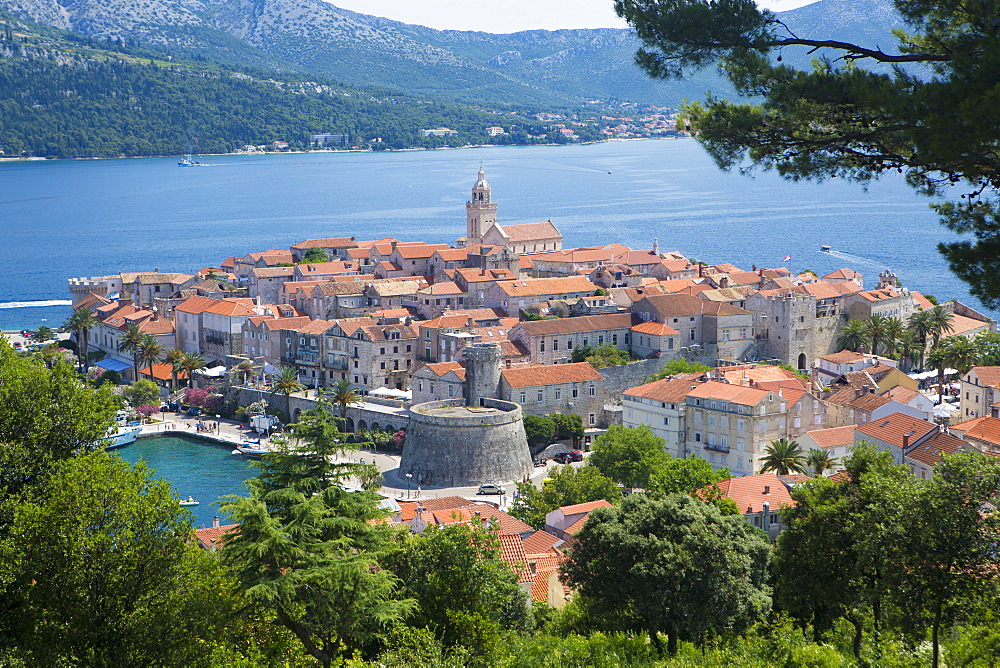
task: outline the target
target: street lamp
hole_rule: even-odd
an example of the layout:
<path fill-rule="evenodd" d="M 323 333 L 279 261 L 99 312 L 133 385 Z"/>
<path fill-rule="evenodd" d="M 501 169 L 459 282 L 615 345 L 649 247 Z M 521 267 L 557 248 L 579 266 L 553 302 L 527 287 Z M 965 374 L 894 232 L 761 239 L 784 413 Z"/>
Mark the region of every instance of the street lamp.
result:
<path fill-rule="evenodd" d="M 407 485 L 408 483 L 407 492 L 407 498 L 409 499 L 411 495 L 410 493 L 411 487 L 411 485 L 412 473 L 406 473 L 405 476 L 407 479 Z"/>

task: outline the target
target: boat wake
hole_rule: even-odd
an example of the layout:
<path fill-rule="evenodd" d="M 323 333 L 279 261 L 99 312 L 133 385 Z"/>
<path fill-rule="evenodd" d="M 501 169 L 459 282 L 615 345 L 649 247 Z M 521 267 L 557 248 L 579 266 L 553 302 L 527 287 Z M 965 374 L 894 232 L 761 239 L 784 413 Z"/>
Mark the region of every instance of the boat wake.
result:
<path fill-rule="evenodd" d="M 836 250 L 831 250 L 827 251 L 819 251 L 830 256 L 854 263 L 865 264 L 878 267 L 882 267 L 884 263 Z"/>
<path fill-rule="evenodd" d="M 72 306 L 72 300 L 40 300 L 38 301 L 4 302 L 0 302 L 0 309 L 11 309 L 18 308 L 39 307 L 64 306 Z"/>

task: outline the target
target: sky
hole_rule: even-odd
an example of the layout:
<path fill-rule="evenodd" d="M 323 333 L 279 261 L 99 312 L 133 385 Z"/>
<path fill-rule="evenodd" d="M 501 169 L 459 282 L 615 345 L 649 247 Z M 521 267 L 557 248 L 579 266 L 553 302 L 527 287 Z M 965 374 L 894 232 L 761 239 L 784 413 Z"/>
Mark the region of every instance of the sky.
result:
<path fill-rule="evenodd" d="M 627 27 L 626 23 L 617 17 L 613 9 L 613 0 L 333 0 L 333 4 L 344 9 L 438 29 L 475 30 L 497 33 L 505 33 L 534 29 Z M 816 0 L 758 0 L 758 4 L 777 12 L 812 3 Z"/>

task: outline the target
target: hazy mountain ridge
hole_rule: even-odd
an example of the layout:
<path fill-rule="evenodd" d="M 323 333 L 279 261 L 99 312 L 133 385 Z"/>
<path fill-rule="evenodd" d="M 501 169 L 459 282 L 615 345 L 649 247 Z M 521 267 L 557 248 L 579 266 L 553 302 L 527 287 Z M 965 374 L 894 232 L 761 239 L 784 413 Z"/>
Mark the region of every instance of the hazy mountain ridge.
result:
<path fill-rule="evenodd" d="M 488 104 L 570 104 L 592 98 L 675 105 L 683 98 L 700 98 L 709 90 L 720 96 L 733 96 L 732 87 L 711 67 L 683 81 L 651 81 L 632 61 L 639 44 L 630 29 L 599 29 L 535 30 L 504 34 L 470 31 L 438 30 L 344 10 L 322 0 L 62 0 L 0 0 L 0 7 L 28 15 L 40 23 L 80 32 L 99 39 L 126 39 L 230 63 L 241 63 L 250 57 L 253 66 L 284 71 L 295 70 L 337 80 L 350 85 L 379 86 L 428 98 Z M 779 15 L 798 36 L 821 36 L 893 48 L 891 28 L 903 26 L 890 0 L 825 0 Z M 784 62 L 807 68 L 811 57 L 803 50 L 786 49 Z"/>

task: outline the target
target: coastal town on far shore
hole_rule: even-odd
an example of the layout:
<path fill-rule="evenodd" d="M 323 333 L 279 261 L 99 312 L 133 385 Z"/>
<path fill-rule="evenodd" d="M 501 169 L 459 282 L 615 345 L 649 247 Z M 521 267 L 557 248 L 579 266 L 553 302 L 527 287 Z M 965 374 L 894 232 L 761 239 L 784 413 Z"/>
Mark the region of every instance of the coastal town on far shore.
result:
<path fill-rule="evenodd" d="M 941 303 L 901 284 L 890 268 L 868 278 L 847 266 L 823 276 L 755 265 L 707 264 L 650 240 L 651 248 L 635 249 L 616 243 L 567 249 L 554 222 L 500 223 L 497 203 L 481 166 L 466 207 L 466 232 L 453 245 L 401 239 L 321 238 L 301 240 L 287 248 L 253 250 L 193 271 L 169 267 L 68 280 L 74 310 L 89 309 L 95 318 L 86 335 L 92 373 L 117 372 L 128 382 L 136 375 L 156 382 L 166 403 L 182 399 L 177 381 L 215 388 L 242 407 L 269 398 L 268 412 L 291 424 L 316 403 L 317 389 L 348 383 L 361 399 L 347 406 L 345 432 L 406 432 L 395 478 L 427 491 L 539 481 L 538 463 L 554 456 L 573 461 L 612 426 L 649 428 L 672 457 L 699 457 L 734 476 L 719 486 L 750 522 L 774 537 L 782 527 L 779 505 L 794 503 L 787 492 L 809 476 L 760 473 L 773 442 L 796 441 L 803 450 L 826 451 L 833 478 L 858 440 L 888 451 L 917 478 L 930 478 L 943 455 L 972 450 L 1000 457 L 1000 367 L 932 365 L 924 359 L 931 339 L 970 340 L 997 330 L 995 320 L 956 300 Z M 596 502 L 555 510 L 539 533 L 489 504 L 476 504 L 459 496 L 393 502 L 391 521 L 419 527 L 484 513 L 498 516 L 502 535 L 518 536 L 514 560 L 541 562 L 528 582 L 536 599 L 555 605 L 566 597 L 552 574 Z M 844 345 L 848 334 L 861 324 L 910 323 L 922 312 L 935 313 L 940 324 L 924 331 L 918 350 L 902 350 L 893 343 Z M 204 361 L 191 375 L 165 360 L 139 366 L 122 338 L 136 329 L 161 345 Z M 524 417 L 578 416 L 583 432 L 569 441 L 527 442 Z M 284 397 L 270 391 L 272 379 L 291 370 L 305 389 Z M 226 530 L 217 526 L 201 530 L 210 542 Z"/>

